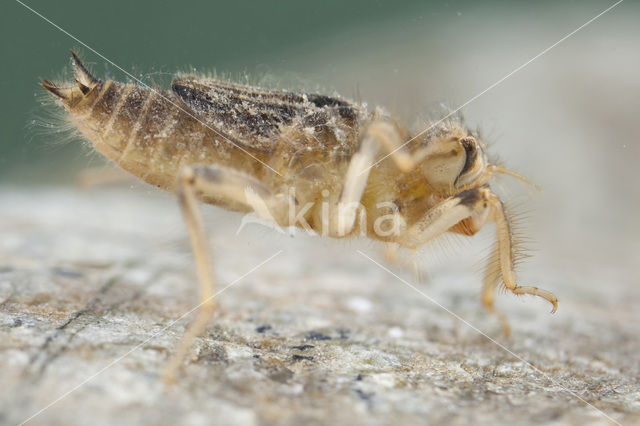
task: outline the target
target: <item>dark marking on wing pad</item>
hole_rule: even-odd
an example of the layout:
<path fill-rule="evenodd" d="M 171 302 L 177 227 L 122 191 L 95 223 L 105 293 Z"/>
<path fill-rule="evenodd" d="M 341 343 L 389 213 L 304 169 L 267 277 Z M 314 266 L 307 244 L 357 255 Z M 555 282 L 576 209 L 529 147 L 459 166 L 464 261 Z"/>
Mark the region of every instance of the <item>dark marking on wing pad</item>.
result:
<path fill-rule="evenodd" d="M 461 192 L 454 196 L 459 200 L 459 204 L 463 205 L 467 207 L 471 208 L 479 201 L 481 197 L 481 192 L 476 189 L 469 189 Z"/>
<path fill-rule="evenodd" d="M 465 163 L 462 170 L 461 169 L 460 175 L 464 174 L 470 169 L 471 169 L 476 160 L 478 155 L 476 141 L 472 138 L 465 138 L 460 141 L 465 150 L 466 156 Z"/>
<path fill-rule="evenodd" d="M 293 125 L 314 128 L 315 133 L 323 131 L 331 126 L 330 122 L 335 117 L 350 127 L 357 121 L 357 112 L 355 106 L 344 100 L 322 95 L 312 94 L 301 95 L 296 93 L 271 91 L 225 83 L 214 80 L 204 80 L 191 77 L 178 77 L 172 83 L 172 91 L 209 124 L 221 130 L 247 138 L 257 139 L 259 145 L 277 136 L 283 127 Z"/>

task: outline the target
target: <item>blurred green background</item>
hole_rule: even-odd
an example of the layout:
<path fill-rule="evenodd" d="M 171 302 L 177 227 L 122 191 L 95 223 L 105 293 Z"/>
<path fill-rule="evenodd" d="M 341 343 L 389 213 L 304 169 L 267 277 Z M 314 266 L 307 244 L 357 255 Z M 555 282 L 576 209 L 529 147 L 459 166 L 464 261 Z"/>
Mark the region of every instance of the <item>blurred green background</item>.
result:
<path fill-rule="evenodd" d="M 242 80 L 246 74 L 252 80 L 287 88 L 334 92 L 366 102 L 371 106 L 380 104 L 419 129 L 432 117 L 461 105 L 614 3 L 610 1 L 505 2 L 435 1 L 290 1 L 268 2 L 73 1 L 57 2 L 30 0 L 25 3 L 143 81 L 167 84 L 172 73 L 192 67 L 205 73 L 214 69 Z M 511 168 L 534 179 L 548 191 L 541 201 L 548 221 L 576 234 L 596 230 L 636 241 L 638 226 L 634 213 L 640 206 L 636 172 L 640 151 L 636 121 L 640 112 L 640 3 L 627 0 L 474 101 L 463 110 L 469 125 L 482 128 L 492 150 Z M 44 134 L 29 124 L 48 115 L 39 100 L 43 94 L 37 79 L 60 76 L 63 69 L 69 68 L 69 48 L 77 49 L 99 78 L 108 74 L 125 81 L 123 73 L 14 0 L 4 0 L 0 16 L 1 63 L 0 70 L 0 181 L 10 185 L 70 183 L 80 170 L 99 164 L 101 160 L 78 142 L 64 144 L 56 134 Z"/>
<path fill-rule="evenodd" d="M 166 76 L 189 65 L 203 71 L 215 69 L 233 76 L 250 75 L 254 80 L 266 79 L 284 87 L 301 87 L 331 92 L 335 90 L 350 98 L 358 95 L 370 104 L 381 103 L 411 120 L 424 119 L 443 102 L 453 109 L 611 4 L 607 1 L 501 2 L 438 1 L 245 1 L 223 2 L 127 1 L 63 1 L 29 0 L 25 3 L 120 66 L 147 81 L 168 82 Z M 56 144 L 55 135 L 43 135 L 29 124 L 48 114 L 37 100 L 42 93 L 37 78 L 56 77 L 69 65 L 68 48 L 78 49 L 99 77 L 109 72 L 119 79 L 126 79 L 117 69 L 15 1 L 4 0 L 0 17 L 0 38 L 2 45 L 0 73 L 1 102 L 0 179 L 36 183 L 70 178 L 72 172 L 97 160 L 83 153 L 79 144 Z M 522 85 L 534 75 L 546 79 L 563 71 L 562 59 L 576 52 L 587 57 L 594 44 L 606 41 L 613 50 L 633 32 L 637 35 L 638 4 L 629 0 L 491 92 L 477 102 L 490 103 L 509 95 L 514 85 Z M 500 133 L 504 130 L 500 111 L 493 116 L 478 116 L 483 125 Z M 477 109 L 474 103 L 465 112 L 474 114 Z M 539 117 L 530 120 L 544 126 Z M 622 53 L 614 59 L 624 60 Z"/>
<path fill-rule="evenodd" d="M 428 50 L 440 48 L 431 41 L 438 33 L 425 30 L 441 21 L 457 17 L 460 5 L 440 3 L 378 1 L 282 1 L 274 2 L 252 1 L 204 2 L 148 1 L 74 1 L 54 2 L 38 0 L 26 0 L 25 3 L 123 68 L 147 82 L 155 81 L 168 82 L 166 76 L 190 65 L 205 72 L 215 69 L 233 76 L 249 75 L 253 78 L 274 80 L 285 87 L 309 86 L 332 90 L 336 84 L 346 89 L 349 97 L 365 76 L 354 70 L 344 76 L 343 63 L 358 58 L 367 64 L 362 73 L 369 74 L 372 67 L 389 68 L 389 63 L 376 63 L 375 59 L 385 53 L 377 47 L 384 46 L 387 53 L 407 55 L 402 44 L 407 37 L 424 38 L 424 45 Z M 98 75 L 103 78 L 108 71 L 117 78 L 126 79 L 123 73 L 15 1 L 3 1 L 0 26 L 2 45 L 2 136 L 0 152 L 1 177 L 5 179 L 27 179 L 33 183 L 71 177 L 70 173 L 89 160 L 80 152 L 78 144 L 59 146 L 51 135 L 42 136 L 28 127 L 31 122 L 46 114 L 34 96 L 42 91 L 38 86 L 38 77 L 57 77 L 69 63 L 68 48 L 75 48 Z"/>

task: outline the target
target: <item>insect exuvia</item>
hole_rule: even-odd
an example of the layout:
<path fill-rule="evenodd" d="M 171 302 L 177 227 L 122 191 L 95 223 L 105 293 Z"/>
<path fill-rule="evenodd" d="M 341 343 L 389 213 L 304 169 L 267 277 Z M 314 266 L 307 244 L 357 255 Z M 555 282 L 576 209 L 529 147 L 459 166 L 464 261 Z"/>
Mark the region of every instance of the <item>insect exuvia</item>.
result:
<path fill-rule="evenodd" d="M 202 306 L 169 364 L 167 378 L 171 378 L 189 349 L 193 339 L 203 331 L 214 312 L 214 279 L 197 200 L 239 212 L 254 212 L 282 226 L 297 226 L 333 237 L 348 237 L 360 232 L 370 238 L 414 249 L 446 232 L 473 235 L 488 221 L 496 223 L 496 243 L 485 274 L 482 301 L 489 311 L 497 314 L 508 333 L 507 321 L 494 310 L 494 294 L 500 283 L 516 295 L 529 294 L 544 298 L 557 308 L 557 299 L 551 292 L 534 287 L 517 285 L 514 268 L 516 257 L 510 220 L 500 199 L 490 190 L 490 181 L 497 172 L 519 176 L 488 161 L 483 142 L 457 118 L 443 121 L 425 132 L 413 136 L 379 108 L 369 112 L 363 105 L 329 96 L 268 90 L 189 75 L 175 76 L 170 91 L 95 79 L 73 53 L 75 83 L 58 85 L 45 80 L 43 85 L 67 111 L 69 119 L 100 153 L 141 180 L 176 193 L 188 228 L 202 290 Z"/>

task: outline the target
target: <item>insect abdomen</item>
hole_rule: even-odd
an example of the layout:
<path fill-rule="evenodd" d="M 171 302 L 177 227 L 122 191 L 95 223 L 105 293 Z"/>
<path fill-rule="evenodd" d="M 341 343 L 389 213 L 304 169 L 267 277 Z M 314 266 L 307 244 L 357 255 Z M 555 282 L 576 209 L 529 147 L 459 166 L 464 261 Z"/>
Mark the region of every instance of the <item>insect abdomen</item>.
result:
<path fill-rule="evenodd" d="M 123 85 L 109 80 L 101 87 L 96 86 L 99 92 L 88 115 L 77 113 L 75 119 L 79 127 L 92 142 L 95 148 L 104 155 L 126 170 L 149 183 L 169 190 L 173 189 L 181 166 L 185 164 L 194 164 L 215 161 L 222 161 L 227 154 L 207 128 L 193 118 L 191 114 L 168 92 L 148 89 L 133 85 Z"/>

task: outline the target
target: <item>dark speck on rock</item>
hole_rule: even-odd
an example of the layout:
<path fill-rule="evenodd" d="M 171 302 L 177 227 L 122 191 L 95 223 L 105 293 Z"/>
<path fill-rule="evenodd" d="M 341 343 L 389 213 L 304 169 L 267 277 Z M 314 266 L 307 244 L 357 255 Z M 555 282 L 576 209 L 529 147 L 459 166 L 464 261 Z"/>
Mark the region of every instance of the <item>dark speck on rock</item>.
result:
<path fill-rule="evenodd" d="M 331 338 L 325 334 L 313 331 L 307 334 L 306 338 L 310 340 L 321 341 L 326 340 L 330 340 Z"/>
<path fill-rule="evenodd" d="M 292 358 L 294 361 L 305 360 L 312 361 L 313 359 L 313 357 L 311 356 L 306 356 L 294 354 Z"/>
<path fill-rule="evenodd" d="M 293 349 L 297 349 L 303 351 L 307 350 L 308 349 L 314 348 L 314 346 L 313 345 L 306 344 L 302 345 L 292 346 Z"/>
<path fill-rule="evenodd" d="M 84 275 L 83 274 L 77 271 L 64 268 L 55 267 L 50 269 L 52 274 L 68 278 L 80 278 Z"/>
<path fill-rule="evenodd" d="M 358 388 L 353 388 L 354 392 L 363 400 L 365 401 L 370 405 L 372 401 L 372 396 L 373 398 L 374 393 L 367 393 Z"/>
<path fill-rule="evenodd" d="M 271 326 L 267 324 L 268 325 L 263 325 L 259 326 L 254 330 L 259 333 L 264 333 L 264 332 L 272 329 L 272 327 Z"/>
<path fill-rule="evenodd" d="M 12 325 L 12 327 L 20 327 L 23 323 L 24 322 L 20 319 L 15 319 Z"/>

